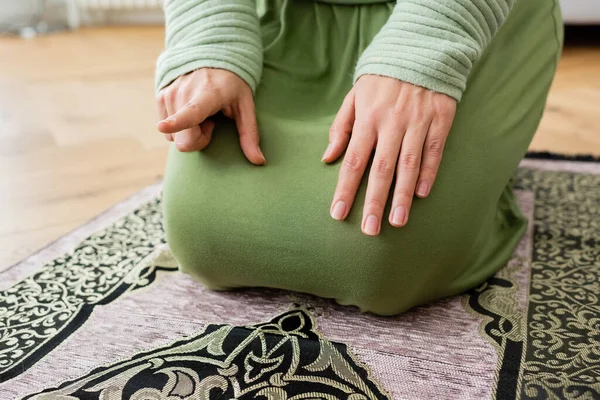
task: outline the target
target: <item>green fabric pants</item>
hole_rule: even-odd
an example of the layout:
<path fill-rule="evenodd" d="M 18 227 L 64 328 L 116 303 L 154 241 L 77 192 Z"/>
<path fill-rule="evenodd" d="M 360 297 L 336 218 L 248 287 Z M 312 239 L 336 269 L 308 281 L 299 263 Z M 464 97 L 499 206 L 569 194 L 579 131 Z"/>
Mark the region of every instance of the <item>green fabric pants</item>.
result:
<path fill-rule="evenodd" d="M 261 144 L 268 163 L 261 167 L 251 165 L 242 155 L 234 123 L 219 116 L 211 144 L 203 152 L 181 153 L 171 146 L 165 177 L 164 196 L 165 226 L 169 243 L 183 270 L 214 290 L 227 290 L 240 287 L 271 287 L 303 292 L 334 299 L 341 304 L 358 306 L 361 310 L 387 315 L 399 313 L 417 305 L 465 291 L 491 276 L 506 263 L 527 226 L 508 184 L 526 150 L 539 123 L 560 52 L 562 37 L 561 15 L 555 0 L 520 0 L 506 22 L 473 69 L 446 146 L 438 177 L 428 199 L 415 199 L 408 225 L 396 229 L 384 221 L 379 237 L 368 237 L 361 233 L 360 225 L 366 186 L 365 178 L 348 219 L 341 223 L 328 216 L 341 162 L 327 166 L 320 161 L 328 141 L 328 131 L 343 98 L 352 86 L 353 69 L 358 57 L 387 19 L 394 3 L 348 6 L 296 0 L 261 3 L 263 40 L 265 47 L 264 73 L 255 97 Z"/>

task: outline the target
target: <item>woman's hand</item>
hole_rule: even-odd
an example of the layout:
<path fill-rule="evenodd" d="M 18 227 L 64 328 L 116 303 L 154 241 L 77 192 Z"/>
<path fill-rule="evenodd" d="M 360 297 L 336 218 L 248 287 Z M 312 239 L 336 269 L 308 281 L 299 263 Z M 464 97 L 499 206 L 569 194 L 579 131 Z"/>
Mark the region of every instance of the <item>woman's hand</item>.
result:
<path fill-rule="evenodd" d="M 157 102 L 161 120 L 158 124 L 158 130 L 164 134 L 167 140 L 174 141 L 178 150 L 184 152 L 198 151 L 204 149 L 210 142 L 215 124 L 208 118 L 220 111 L 226 116 L 235 120 L 239 134 L 241 148 L 248 160 L 254 164 L 261 165 L 265 163 L 265 159 L 259 147 L 259 136 L 252 93 L 251 89 L 242 79 L 232 72 L 220 69 L 203 68 L 180 77 L 158 93 Z"/>
<path fill-rule="evenodd" d="M 375 151 L 374 159 L 370 171 L 361 227 L 364 234 L 377 235 L 380 231 L 383 214 L 390 188 L 394 184 L 392 204 L 389 222 L 396 227 L 404 226 L 407 222 L 414 194 L 425 198 L 430 192 L 441 161 L 443 149 L 455 115 L 456 100 L 446 95 L 438 93 L 392 78 L 373 75 L 362 75 L 346 97 L 330 131 L 329 145 L 322 159 L 328 163 L 335 161 L 346 150 L 330 212 L 333 219 L 342 220 L 348 215 L 371 155 Z"/>

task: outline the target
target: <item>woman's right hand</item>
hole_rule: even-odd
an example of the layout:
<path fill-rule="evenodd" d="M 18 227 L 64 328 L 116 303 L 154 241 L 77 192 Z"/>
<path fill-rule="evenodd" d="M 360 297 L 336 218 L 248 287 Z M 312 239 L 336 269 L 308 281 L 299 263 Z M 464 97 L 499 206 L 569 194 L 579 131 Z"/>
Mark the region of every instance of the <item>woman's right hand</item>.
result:
<path fill-rule="evenodd" d="M 200 151 L 206 147 L 210 142 L 215 124 L 208 118 L 220 111 L 226 116 L 235 120 L 240 138 L 241 149 L 249 161 L 256 165 L 261 165 L 265 163 L 265 159 L 259 146 L 259 136 L 252 91 L 245 81 L 235 74 L 224 69 L 202 68 L 180 77 L 158 93 L 157 100 L 159 115 L 161 120 L 158 124 L 158 130 L 165 134 L 166 139 L 174 142 L 178 150 L 184 152 Z"/>

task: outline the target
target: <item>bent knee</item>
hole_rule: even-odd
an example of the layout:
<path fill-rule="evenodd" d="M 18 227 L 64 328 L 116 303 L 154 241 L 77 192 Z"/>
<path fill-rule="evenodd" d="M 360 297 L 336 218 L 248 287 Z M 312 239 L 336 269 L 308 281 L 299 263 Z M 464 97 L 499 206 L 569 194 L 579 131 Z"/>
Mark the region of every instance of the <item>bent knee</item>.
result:
<path fill-rule="evenodd" d="M 420 232 L 416 232 L 417 240 L 410 239 L 391 242 L 381 249 L 378 255 L 369 259 L 363 259 L 352 264 L 352 273 L 348 274 L 348 283 L 343 296 L 339 296 L 338 301 L 342 304 L 351 304 L 359 307 L 362 311 L 387 316 L 403 313 L 413 308 L 448 296 L 454 293 L 453 289 L 455 280 L 462 270 L 468 266 L 473 255 L 477 253 L 476 248 L 477 238 L 475 234 L 469 241 L 464 235 L 458 242 L 452 238 L 443 241 L 438 234 L 424 235 Z M 406 229 L 407 237 L 413 233 L 410 229 Z"/>
<path fill-rule="evenodd" d="M 419 284 L 414 284 L 407 279 L 398 279 L 398 277 L 383 275 L 370 280 L 358 282 L 353 290 L 347 292 L 347 298 L 336 299 L 340 304 L 357 306 L 363 312 L 368 312 L 384 316 L 390 316 L 402 313 L 414 307 L 423 303 L 427 288 L 418 288 Z"/>
<path fill-rule="evenodd" d="M 222 281 L 222 271 L 218 267 L 218 252 L 211 240 L 208 229 L 196 215 L 191 215 L 190 210 L 182 209 L 180 204 L 176 202 L 167 202 L 163 205 L 164 225 L 167 242 L 173 254 L 177 260 L 180 271 L 191 276 L 213 290 L 225 290 L 229 288 Z"/>

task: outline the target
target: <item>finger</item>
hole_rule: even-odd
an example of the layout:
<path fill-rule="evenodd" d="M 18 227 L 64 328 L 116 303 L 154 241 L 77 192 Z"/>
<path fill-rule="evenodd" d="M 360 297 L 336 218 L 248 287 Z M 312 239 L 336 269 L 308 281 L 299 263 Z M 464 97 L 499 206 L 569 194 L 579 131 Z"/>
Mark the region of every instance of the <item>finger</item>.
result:
<path fill-rule="evenodd" d="M 404 226 L 407 222 L 414 195 L 416 182 L 419 174 L 423 145 L 429 126 L 429 122 L 409 129 L 406 134 L 401 145 L 401 150 L 397 165 L 396 176 L 396 181 L 389 219 L 390 224 L 396 227 Z"/>
<path fill-rule="evenodd" d="M 175 133 L 187 129 L 193 129 L 209 117 L 218 112 L 221 107 L 218 97 L 211 93 L 203 93 L 191 99 L 175 113 L 170 115 L 168 118 L 158 123 L 158 130 L 164 133 Z"/>
<path fill-rule="evenodd" d="M 203 133 L 199 125 L 194 127 L 177 132 L 173 134 L 173 137 L 176 148 L 181 152 L 191 152 L 197 150 L 197 144 L 200 140 L 203 135 Z"/>
<path fill-rule="evenodd" d="M 206 120 L 199 126 L 181 131 L 173 134 L 176 147 L 180 152 L 187 152 L 200 151 L 207 147 L 211 140 L 213 131 L 215 126 L 214 122 L 210 120 Z"/>
<path fill-rule="evenodd" d="M 452 125 L 452 120 L 438 118 L 433 121 L 426 138 L 423 149 L 423 154 L 419 176 L 417 183 L 416 190 L 417 196 L 423 198 L 428 196 L 435 181 L 442 158 L 444 147 Z"/>
<path fill-rule="evenodd" d="M 164 94 L 162 92 L 157 95 L 157 102 L 158 114 L 159 120 L 163 120 L 167 118 L 168 118 L 169 114 L 168 115 L 167 108 L 165 102 Z"/>
<path fill-rule="evenodd" d="M 259 144 L 260 140 L 256 118 L 254 102 L 251 96 L 248 96 L 241 99 L 237 111 L 237 115 L 235 116 L 236 124 L 240 138 L 240 146 L 247 159 L 252 163 L 256 165 L 261 165 L 265 164 L 266 160 L 260 148 Z"/>
<path fill-rule="evenodd" d="M 329 142 L 322 159 L 323 162 L 329 163 L 335 161 L 341 156 L 348 145 L 355 119 L 355 103 L 354 88 L 346 96 L 333 122 L 329 132 Z"/>
<path fill-rule="evenodd" d="M 161 92 L 157 97 L 157 104 L 159 120 L 163 120 L 169 117 L 165 103 L 164 96 L 164 92 Z M 164 134 L 165 139 L 169 141 L 173 141 L 173 138 L 171 134 Z"/>
<path fill-rule="evenodd" d="M 333 200 L 330 211 L 331 217 L 337 220 L 342 220 L 346 218 L 351 208 L 375 143 L 375 133 L 374 128 L 369 126 L 367 131 L 360 132 L 354 129 L 355 134 L 353 135 L 343 160 L 339 175 Z"/>
<path fill-rule="evenodd" d="M 401 145 L 404 135 L 404 129 L 400 131 L 389 131 L 379 137 L 373 162 L 370 171 L 364 209 L 363 210 L 362 231 L 366 234 L 372 236 L 379 234 L 385 206 L 389 195 L 395 172 Z"/>
<path fill-rule="evenodd" d="M 215 122 L 209 119 L 200 124 L 200 129 L 202 134 L 197 143 L 196 147 L 197 151 L 200 151 L 207 147 L 211 140 L 212 136 L 215 126 Z"/>
<path fill-rule="evenodd" d="M 193 127 L 192 130 L 184 130 L 176 134 L 165 134 L 165 136 L 170 135 L 175 143 L 177 149 L 183 152 L 192 151 L 192 144 L 194 141 L 194 137 L 200 136 L 199 132 L 193 132 Z M 181 108 L 182 96 L 178 95 L 178 91 L 171 87 L 171 90 L 165 91 L 165 95 L 163 96 L 168 116 L 173 116 Z"/>

